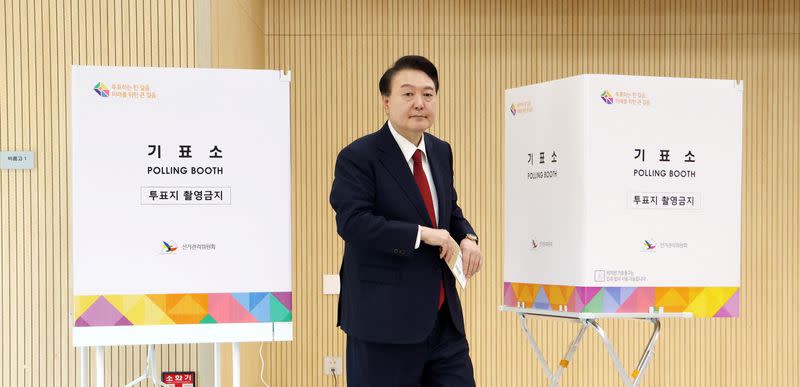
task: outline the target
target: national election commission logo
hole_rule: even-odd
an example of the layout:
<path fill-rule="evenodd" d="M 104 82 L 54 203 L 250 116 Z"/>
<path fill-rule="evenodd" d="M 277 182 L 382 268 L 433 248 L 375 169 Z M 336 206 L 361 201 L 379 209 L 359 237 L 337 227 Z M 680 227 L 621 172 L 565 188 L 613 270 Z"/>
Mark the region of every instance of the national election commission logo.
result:
<path fill-rule="evenodd" d="M 537 239 L 532 237 L 530 239 L 528 247 L 530 251 L 535 251 L 544 248 L 549 248 L 553 246 L 553 242 L 551 241 L 535 240 Z"/>
<path fill-rule="evenodd" d="M 176 243 L 173 241 L 162 241 L 161 250 L 162 253 L 167 254 L 173 253 L 177 251 L 178 248 Z"/>
<path fill-rule="evenodd" d="M 656 248 L 656 244 L 655 240 L 651 240 L 645 240 L 644 242 L 644 246 L 643 251 L 647 252 L 648 251 L 654 251 Z"/>
<path fill-rule="evenodd" d="M 110 92 L 107 86 L 101 82 L 99 82 L 94 86 L 93 90 L 100 96 L 105 98 L 110 96 Z"/>
<path fill-rule="evenodd" d="M 686 249 L 690 248 L 689 247 L 689 243 L 684 241 L 678 241 L 658 242 L 653 239 L 644 240 L 641 252 L 655 252 L 658 246 L 658 250 Z"/>
<path fill-rule="evenodd" d="M 612 93 L 605 89 L 601 95 L 601 99 L 607 104 L 610 105 L 614 103 L 614 101 Z"/>

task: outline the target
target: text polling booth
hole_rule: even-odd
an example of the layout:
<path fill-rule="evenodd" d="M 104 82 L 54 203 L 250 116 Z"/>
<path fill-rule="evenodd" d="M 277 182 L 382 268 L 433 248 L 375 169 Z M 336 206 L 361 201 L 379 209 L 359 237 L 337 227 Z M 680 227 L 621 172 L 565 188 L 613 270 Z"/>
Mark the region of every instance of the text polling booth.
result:
<path fill-rule="evenodd" d="M 100 67 L 72 67 L 72 206 L 74 315 L 73 342 L 76 347 L 172 343 L 205 343 L 292 340 L 291 225 L 291 171 L 290 164 L 289 75 L 279 71 Z"/>
<path fill-rule="evenodd" d="M 736 317 L 739 313 L 741 214 L 742 106 L 743 85 L 738 81 L 604 75 L 585 75 L 506 90 L 505 139 L 505 219 L 504 310 L 582 319 L 625 317 L 652 319 L 673 315 L 683 317 Z M 635 373 L 638 374 L 650 355 L 645 354 Z"/>

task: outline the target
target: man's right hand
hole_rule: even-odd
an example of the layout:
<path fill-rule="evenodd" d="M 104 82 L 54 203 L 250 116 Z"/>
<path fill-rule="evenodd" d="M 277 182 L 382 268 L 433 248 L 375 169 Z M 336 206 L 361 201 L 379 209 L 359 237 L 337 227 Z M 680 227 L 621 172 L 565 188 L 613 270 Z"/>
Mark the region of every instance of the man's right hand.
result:
<path fill-rule="evenodd" d="M 427 227 L 421 227 L 421 233 L 420 238 L 422 242 L 432 246 L 436 246 L 440 248 L 440 257 L 449 263 L 451 259 L 455 256 L 458 246 L 447 230 L 441 229 L 435 229 Z"/>

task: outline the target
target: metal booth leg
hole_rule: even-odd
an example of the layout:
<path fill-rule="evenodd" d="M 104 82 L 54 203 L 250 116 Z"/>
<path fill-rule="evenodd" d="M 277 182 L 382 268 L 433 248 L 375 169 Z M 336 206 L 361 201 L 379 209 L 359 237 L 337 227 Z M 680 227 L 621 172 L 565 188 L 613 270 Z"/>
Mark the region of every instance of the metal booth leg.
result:
<path fill-rule="evenodd" d="M 581 327 L 578 333 L 569 346 L 567 351 L 561 360 L 555 374 L 551 369 L 540 349 L 537 343 L 533 337 L 527 325 L 524 313 L 517 313 L 520 323 L 521 328 L 526 336 L 530 345 L 534 352 L 541 367 L 546 374 L 548 379 L 551 383 L 551 387 L 557 387 L 561 376 L 572 360 L 586 332 L 588 325 L 585 321 L 581 321 Z"/>
<path fill-rule="evenodd" d="M 649 318 L 645 320 L 653 324 L 654 328 L 652 334 L 635 370 L 628 376 L 624 367 L 606 333 L 594 319 L 586 320 L 586 323 L 594 329 L 602 341 L 613 362 L 618 373 L 626 386 L 633 387 L 638 386 L 645 370 L 654 356 L 654 349 L 660 334 L 660 322 L 658 318 Z"/>

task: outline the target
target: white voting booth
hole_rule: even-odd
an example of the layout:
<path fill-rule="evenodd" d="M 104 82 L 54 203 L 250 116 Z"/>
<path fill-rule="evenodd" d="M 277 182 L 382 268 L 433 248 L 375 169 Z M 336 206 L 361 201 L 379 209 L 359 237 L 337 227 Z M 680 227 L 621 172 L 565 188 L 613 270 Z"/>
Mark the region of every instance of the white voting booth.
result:
<path fill-rule="evenodd" d="M 741 215 L 742 111 L 743 84 L 738 81 L 607 75 L 584 75 L 506 90 L 505 98 L 505 210 L 504 309 L 518 314 L 521 326 L 552 384 L 556 386 L 588 327 L 600 335 L 625 385 L 637 385 L 653 354 L 662 317 L 736 317 L 739 313 Z M 597 320 L 603 318 L 633 318 L 653 322 L 654 332 L 637 367 L 629 377 Z M 578 322 L 582 327 L 555 371 L 550 370 L 525 322 L 525 316 L 547 316 Z"/>
<path fill-rule="evenodd" d="M 72 229 L 74 312 L 73 344 L 82 348 L 83 384 L 87 384 L 88 347 L 96 347 L 97 386 L 103 384 L 103 347 L 114 345 L 149 345 L 148 368 L 134 383 L 150 378 L 156 383 L 153 344 L 180 343 L 216 343 L 215 359 L 217 386 L 219 382 L 219 343 L 233 342 L 234 386 L 239 384 L 238 342 L 292 341 L 291 224 L 291 183 L 289 121 L 289 74 L 270 70 L 231 70 L 73 66 L 71 83 Z"/>

